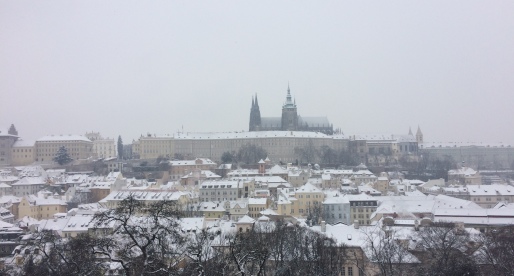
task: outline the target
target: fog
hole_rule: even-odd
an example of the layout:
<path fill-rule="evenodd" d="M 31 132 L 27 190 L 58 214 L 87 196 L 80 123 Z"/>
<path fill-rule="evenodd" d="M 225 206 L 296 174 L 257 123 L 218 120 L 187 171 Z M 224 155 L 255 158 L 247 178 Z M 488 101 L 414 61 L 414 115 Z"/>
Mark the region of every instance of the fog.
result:
<path fill-rule="evenodd" d="M 280 116 L 289 84 L 301 116 L 327 116 L 334 126 L 349 135 L 371 133 L 404 134 L 420 125 L 426 141 L 470 141 L 514 143 L 513 112 L 514 92 L 514 1 L 377 1 L 345 3 L 338 1 L 7 1 L 0 2 L 0 128 L 14 123 L 21 137 L 32 140 L 48 134 L 81 134 L 95 130 L 107 137 L 122 136 L 126 143 L 146 133 L 161 135 L 177 132 L 234 131 L 247 130 L 252 96 L 257 93 L 262 116 Z"/>

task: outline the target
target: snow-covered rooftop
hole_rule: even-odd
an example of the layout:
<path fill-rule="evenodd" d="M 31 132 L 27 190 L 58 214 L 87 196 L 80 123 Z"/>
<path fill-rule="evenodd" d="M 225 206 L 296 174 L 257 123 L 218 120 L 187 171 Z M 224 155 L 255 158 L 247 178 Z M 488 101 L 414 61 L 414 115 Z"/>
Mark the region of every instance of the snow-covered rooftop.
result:
<path fill-rule="evenodd" d="M 53 135 L 49 136 L 45 136 L 40 138 L 35 141 L 38 142 L 44 142 L 63 141 L 80 141 L 91 142 L 89 139 L 84 136 L 80 135 Z"/>

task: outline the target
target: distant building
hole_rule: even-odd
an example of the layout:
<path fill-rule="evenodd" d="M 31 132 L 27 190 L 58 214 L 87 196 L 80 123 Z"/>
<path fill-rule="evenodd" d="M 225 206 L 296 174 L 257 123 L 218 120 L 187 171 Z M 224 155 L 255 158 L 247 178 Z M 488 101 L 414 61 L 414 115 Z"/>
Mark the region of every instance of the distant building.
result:
<path fill-rule="evenodd" d="M 134 156 L 139 155 L 140 159 L 147 159 L 179 155 L 189 159 L 200 157 L 220 161 L 221 157 L 224 152 L 236 152 L 242 147 L 246 145 L 251 144 L 262 147 L 268 154 L 268 158 L 277 162 L 290 163 L 297 161 L 299 157 L 294 148 L 305 148 L 310 147 L 317 149 L 323 146 L 328 146 L 334 150 L 338 151 L 347 149 L 348 145 L 348 139 L 343 135 L 327 135 L 320 132 L 294 131 L 254 131 L 256 132 L 208 133 L 179 133 L 172 136 L 145 136 L 141 138 L 133 143 Z"/>
<path fill-rule="evenodd" d="M 22 166 L 29 165 L 33 163 L 35 159 L 35 141 L 26 141 L 19 138 L 12 147 L 11 165 L 16 166 Z"/>
<path fill-rule="evenodd" d="M 443 160 L 446 158 L 450 158 L 457 163 L 464 162 L 466 166 L 475 168 L 479 170 L 490 169 L 494 170 L 503 169 L 510 169 L 514 168 L 514 148 L 511 144 L 497 143 L 491 144 L 493 143 L 453 142 L 425 142 L 420 145 L 420 153 L 424 158 L 428 158 L 431 160 L 438 159 Z"/>
<path fill-rule="evenodd" d="M 478 185 L 482 183 L 482 178 L 479 172 L 471 168 L 467 167 L 462 167 L 462 168 L 454 170 L 449 170 L 448 173 L 448 180 L 449 184 L 459 184 L 474 185 Z"/>
<path fill-rule="evenodd" d="M 117 157 L 117 147 L 115 139 L 105 138 L 102 137 L 99 132 L 89 132 L 91 133 L 86 133 L 85 135 L 89 140 L 93 142 L 93 152 L 97 158 L 104 158 Z"/>
<path fill-rule="evenodd" d="M 55 156 L 60 147 L 64 147 L 67 149 L 68 153 L 73 160 L 86 159 L 94 155 L 93 148 L 93 142 L 84 136 L 76 135 L 53 135 L 51 136 L 46 136 L 36 140 L 35 145 L 36 154 L 35 155 L 36 162 L 48 163 L 52 163 Z"/>
<path fill-rule="evenodd" d="M 8 130 L 4 129 L 0 129 L 0 165 L 10 165 L 12 161 L 12 148 L 14 144 L 18 139 L 18 133 L 14 125 L 11 125 L 9 129 Z"/>
<path fill-rule="evenodd" d="M 320 132 L 331 136 L 334 133 L 333 126 L 326 117 L 303 117 L 298 114 L 297 109 L 296 100 L 293 101 L 288 85 L 286 100 L 282 107 L 282 117 L 261 117 L 257 96 L 256 95 L 254 100 L 252 97 L 252 105 L 250 113 L 249 131 L 272 131 L 276 130 L 289 131 L 305 131 Z"/>
<path fill-rule="evenodd" d="M 169 161 L 170 170 L 169 168 L 170 179 L 173 181 L 180 180 L 182 177 L 187 175 L 192 172 L 197 171 L 205 171 L 209 170 L 211 171 L 216 170 L 217 164 L 206 158 L 198 158 L 191 160 L 181 160 Z M 195 183 L 198 184 L 200 183 Z"/>
<path fill-rule="evenodd" d="M 410 129 L 408 135 L 384 135 L 380 134 L 368 135 L 355 135 L 349 136 L 349 149 L 354 155 L 359 157 L 359 161 L 374 166 L 386 166 L 399 164 L 400 158 L 405 158 L 412 159 L 412 161 L 418 160 L 418 143 L 423 141 L 423 135 L 419 127 L 416 135 L 413 135 Z"/>

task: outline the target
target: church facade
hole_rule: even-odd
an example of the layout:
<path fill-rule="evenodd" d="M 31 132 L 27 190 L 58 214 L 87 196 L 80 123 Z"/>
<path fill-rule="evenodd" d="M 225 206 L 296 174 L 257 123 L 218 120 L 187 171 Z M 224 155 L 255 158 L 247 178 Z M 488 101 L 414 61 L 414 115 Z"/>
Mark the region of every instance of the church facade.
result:
<path fill-rule="evenodd" d="M 334 134 L 333 126 L 326 117 L 303 117 L 298 114 L 296 101 L 292 99 L 289 86 L 288 87 L 286 100 L 282 107 L 282 117 L 261 117 L 257 96 L 252 97 L 252 104 L 250 114 L 249 131 L 301 131 L 318 132 L 330 135 Z"/>

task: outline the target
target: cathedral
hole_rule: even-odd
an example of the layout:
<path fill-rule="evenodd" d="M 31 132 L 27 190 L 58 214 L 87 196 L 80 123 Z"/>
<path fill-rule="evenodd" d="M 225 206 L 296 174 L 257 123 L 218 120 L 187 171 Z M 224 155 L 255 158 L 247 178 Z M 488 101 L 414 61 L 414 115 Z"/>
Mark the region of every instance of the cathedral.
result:
<path fill-rule="evenodd" d="M 332 124 L 331 125 L 326 117 L 303 117 L 298 114 L 297 110 L 296 101 L 292 99 L 289 87 L 288 85 L 286 100 L 282 107 L 282 117 L 261 117 L 257 96 L 252 97 L 252 104 L 250 114 L 249 131 L 303 131 L 320 132 L 331 136 L 334 132 Z"/>

